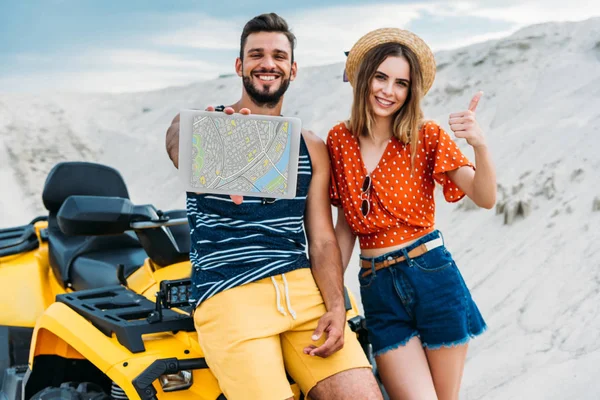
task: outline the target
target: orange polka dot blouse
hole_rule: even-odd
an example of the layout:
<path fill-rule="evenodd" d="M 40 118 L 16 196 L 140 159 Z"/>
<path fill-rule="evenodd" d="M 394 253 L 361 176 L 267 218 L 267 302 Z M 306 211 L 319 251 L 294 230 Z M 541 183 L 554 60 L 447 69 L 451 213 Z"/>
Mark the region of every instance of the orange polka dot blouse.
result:
<path fill-rule="evenodd" d="M 362 249 L 384 248 L 410 241 L 434 230 L 435 208 L 434 193 L 435 181 L 442 185 L 445 199 L 450 202 L 456 202 L 466 195 L 448 178 L 445 172 L 457 169 L 462 166 L 474 167 L 462 153 L 450 136 L 434 122 L 426 122 L 420 130 L 414 173 L 411 175 L 410 148 L 394 137 L 390 139 L 378 164 L 371 174 L 372 186 L 369 194 L 370 210 L 365 218 L 361 212 L 361 188 L 367 172 L 362 160 L 358 141 L 346 127 L 343 122 L 335 126 L 328 133 L 327 144 L 331 160 L 332 172 L 330 195 L 332 204 L 342 208 L 349 225 L 355 235 L 357 235 Z"/>

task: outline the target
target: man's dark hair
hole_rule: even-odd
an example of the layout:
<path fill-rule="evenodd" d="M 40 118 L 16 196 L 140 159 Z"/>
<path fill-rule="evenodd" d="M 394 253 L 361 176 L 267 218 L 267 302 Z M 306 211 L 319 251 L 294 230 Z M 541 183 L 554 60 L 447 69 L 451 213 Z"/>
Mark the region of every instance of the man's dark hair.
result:
<path fill-rule="evenodd" d="M 247 22 L 242 32 L 240 48 L 240 58 L 243 62 L 244 49 L 247 39 L 250 34 L 262 32 L 275 32 L 282 33 L 288 38 L 292 50 L 291 55 L 291 61 L 293 64 L 294 58 L 294 50 L 296 39 L 294 34 L 289 29 L 287 22 L 281 17 L 275 13 L 269 13 L 257 16 Z"/>

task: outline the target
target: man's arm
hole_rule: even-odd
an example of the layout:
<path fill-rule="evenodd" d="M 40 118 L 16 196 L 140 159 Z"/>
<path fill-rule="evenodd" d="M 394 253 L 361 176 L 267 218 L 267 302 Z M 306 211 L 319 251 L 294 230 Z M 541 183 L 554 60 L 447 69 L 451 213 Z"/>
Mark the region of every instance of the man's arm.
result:
<path fill-rule="evenodd" d="M 321 318 L 313 336 L 313 340 L 318 340 L 324 332 L 327 336 L 325 343 L 319 347 L 311 345 L 306 348 L 304 353 L 324 357 L 329 356 L 343 347 L 344 333 L 346 321 L 346 315 L 343 292 L 343 278 L 341 253 L 337 242 L 333 225 L 329 195 L 330 163 L 327 149 L 323 141 L 311 132 L 302 132 L 308 148 L 312 163 L 312 176 L 307 199 L 305 222 L 311 268 L 315 281 L 321 292 L 327 311 Z"/>
<path fill-rule="evenodd" d="M 179 130 L 180 114 L 177 114 L 173 120 L 171 124 L 166 133 L 166 149 L 169 157 L 173 163 L 176 168 L 178 168 L 179 148 Z"/>

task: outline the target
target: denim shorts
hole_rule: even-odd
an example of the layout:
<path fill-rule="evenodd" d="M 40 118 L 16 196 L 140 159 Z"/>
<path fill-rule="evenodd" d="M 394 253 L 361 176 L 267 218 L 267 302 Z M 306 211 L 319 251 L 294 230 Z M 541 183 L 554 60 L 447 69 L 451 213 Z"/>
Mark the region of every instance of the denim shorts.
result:
<path fill-rule="evenodd" d="M 429 251 L 424 254 L 376 271 L 365 277 L 360 276 L 365 270 L 361 268 L 359 275 L 360 289 L 369 337 L 375 357 L 404 345 L 414 336 L 419 336 L 424 347 L 431 349 L 456 346 L 467 343 L 469 339 L 486 331 L 486 325 L 449 251 L 443 245 Z M 424 236 L 405 248 L 373 258 L 360 257 L 364 260 L 380 262 L 390 257 L 407 256 L 408 252 L 421 244 L 441 237 L 441 233 L 436 230 Z"/>

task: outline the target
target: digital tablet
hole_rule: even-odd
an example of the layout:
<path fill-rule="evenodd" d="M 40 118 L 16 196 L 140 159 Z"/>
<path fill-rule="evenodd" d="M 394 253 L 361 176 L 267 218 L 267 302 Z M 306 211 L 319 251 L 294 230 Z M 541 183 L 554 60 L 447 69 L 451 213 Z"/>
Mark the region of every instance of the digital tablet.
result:
<path fill-rule="evenodd" d="M 228 115 L 222 112 L 213 112 L 194 110 L 183 110 L 180 114 L 179 163 L 179 172 L 187 192 L 193 192 L 289 199 L 295 197 L 297 177 L 301 129 L 301 120 L 297 118 L 238 114 Z"/>

